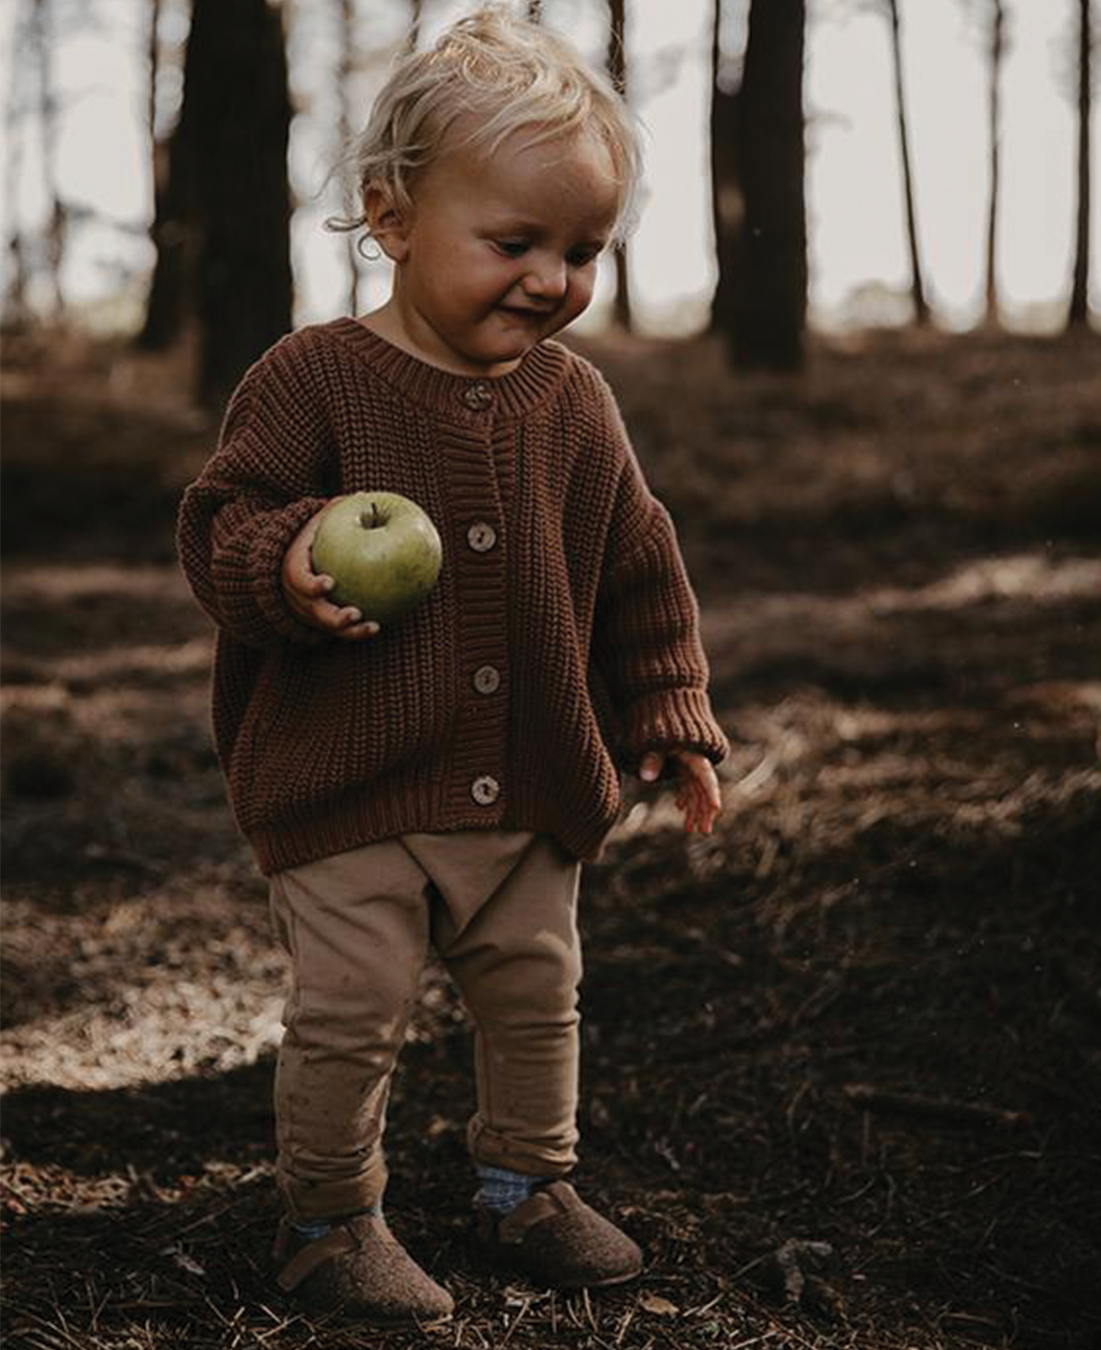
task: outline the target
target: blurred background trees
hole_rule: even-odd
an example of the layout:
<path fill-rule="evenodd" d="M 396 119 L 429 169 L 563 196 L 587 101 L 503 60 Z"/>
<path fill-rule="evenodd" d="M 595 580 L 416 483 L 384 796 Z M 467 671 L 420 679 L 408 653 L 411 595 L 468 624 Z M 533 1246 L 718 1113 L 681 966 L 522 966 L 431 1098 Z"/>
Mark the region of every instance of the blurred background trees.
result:
<path fill-rule="evenodd" d="M 608 0 L 609 36 L 607 59 L 607 68 L 613 82 L 625 99 L 629 100 L 627 84 L 627 57 L 626 0 Z M 632 324 L 629 271 L 629 243 L 614 252 L 615 288 L 612 313 L 614 322 L 625 329 L 630 329 Z"/>
<path fill-rule="evenodd" d="M 1072 327 L 1085 327 L 1088 320 L 1089 265 L 1091 210 L 1091 128 L 1092 102 L 1092 59 L 1094 40 L 1092 0 L 1077 0 L 1078 16 L 1078 38 L 1077 125 L 1078 143 L 1077 166 L 1077 201 L 1074 264 L 1068 324 Z"/>
<path fill-rule="evenodd" d="M 149 142 L 151 197 L 146 237 L 150 259 L 144 314 L 135 339 L 150 351 L 195 341 L 197 395 L 206 406 L 217 406 L 251 360 L 293 323 L 292 224 L 299 206 L 287 181 L 292 119 L 327 115 L 325 157 L 363 120 L 364 91 L 401 45 L 425 44 L 458 7 L 443 0 L 337 0 L 326 6 L 307 6 L 300 0 L 149 0 L 129 5 L 133 63 L 145 80 L 141 111 Z M 907 19 L 916 0 L 713 0 L 705 34 L 687 32 L 674 48 L 640 52 L 634 35 L 642 0 L 515 0 L 515 10 L 538 22 L 603 31 L 602 50 L 590 52 L 637 107 L 697 61 L 708 67 L 709 111 L 699 131 L 710 187 L 714 286 L 709 319 L 735 366 L 796 370 L 806 357 L 808 279 L 807 165 L 823 110 L 804 107 L 809 22 L 839 26 L 858 12 L 881 15 L 890 53 L 901 222 L 908 256 L 911 320 L 920 325 L 934 320 L 921 223 L 922 191 L 912 153 L 915 129 L 907 89 Z M 63 279 L 69 239 L 84 219 L 58 171 L 58 129 L 73 113 L 54 61 L 61 37 L 112 25 L 122 9 L 103 0 L 10 0 L 3 175 L 6 202 L 3 318 L 7 326 L 70 318 Z M 1089 323 L 1093 8 L 1090 0 L 1052 0 L 1067 11 L 1067 97 L 1074 102 L 1078 132 L 1073 259 L 1065 314 L 1072 328 Z M 978 27 L 988 67 L 986 124 L 989 142 L 981 317 L 996 324 L 1002 315 L 997 263 L 1002 197 L 1003 66 L 1016 11 L 1013 0 L 963 0 Z M 616 253 L 607 291 L 607 316 L 624 331 L 635 324 L 633 247 Z M 371 271 L 348 238 L 343 307 L 355 312 L 382 297 L 367 293 Z M 46 204 L 32 227 L 19 216 L 17 187 L 33 148 Z M 326 64 L 330 77 L 305 93 L 295 86 L 295 71 L 307 60 Z M 664 191 L 660 176 L 647 182 L 652 199 Z"/>
<path fill-rule="evenodd" d="M 1001 177 L 1001 108 L 1003 65 L 1007 42 L 1007 11 L 1004 0 L 980 0 L 987 11 L 987 47 L 989 60 L 988 108 L 989 164 L 989 187 L 984 259 L 984 320 L 988 326 L 997 327 L 1001 319 L 997 280 L 997 232 Z"/>
<path fill-rule="evenodd" d="M 890 27 L 896 122 L 897 126 L 905 208 L 906 231 L 911 269 L 911 292 L 915 322 L 920 326 L 928 322 L 929 315 L 917 222 L 916 192 L 912 165 L 911 142 L 904 73 L 900 0 L 884 0 L 884 6 Z"/>
<path fill-rule="evenodd" d="M 197 393 L 202 404 L 215 407 L 229 394 L 253 359 L 291 327 L 292 285 L 287 147 L 291 116 L 282 14 L 264 0 L 193 0 L 179 121 L 167 146 L 153 145 L 156 206 L 152 235 L 157 254 L 146 318 L 139 340 L 146 347 L 164 348 L 179 338 L 189 317 L 196 319 L 198 342 Z M 151 84 L 155 91 L 158 3 L 150 11 Z"/>
<path fill-rule="evenodd" d="M 741 207 L 723 226 L 733 234 L 721 256 L 730 273 L 730 300 L 718 322 L 734 361 L 739 366 L 791 370 L 802 365 L 807 292 L 803 75 L 806 10 L 804 0 L 752 0 L 734 125 L 731 129 Z"/>

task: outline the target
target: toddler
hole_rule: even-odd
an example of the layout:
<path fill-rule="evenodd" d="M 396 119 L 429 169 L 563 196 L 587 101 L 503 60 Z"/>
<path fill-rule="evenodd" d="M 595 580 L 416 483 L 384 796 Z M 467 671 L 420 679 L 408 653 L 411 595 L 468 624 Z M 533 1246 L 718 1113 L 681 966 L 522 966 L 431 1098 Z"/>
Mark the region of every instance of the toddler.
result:
<path fill-rule="evenodd" d="M 475 1230 L 488 1259 L 552 1288 L 621 1283 L 641 1270 L 639 1247 L 581 1199 L 567 1179 L 577 1160 L 579 942 L 576 911 L 580 862 L 596 857 L 620 806 L 619 771 L 676 776 L 686 829 L 709 832 L 721 802 L 714 767 L 728 747 L 710 709 L 697 610 L 667 513 L 648 491 L 608 386 L 590 364 L 551 339 L 590 304 L 599 254 L 622 236 L 637 180 L 635 127 L 613 88 L 563 40 L 492 5 L 451 27 L 433 49 L 400 58 L 355 149 L 360 213 L 343 224 L 364 231 L 394 263 L 392 297 L 376 312 L 306 327 L 282 339 L 248 371 L 228 406 L 217 450 L 182 502 L 178 547 L 189 583 L 218 627 L 212 723 L 236 818 L 269 882 L 274 920 L 294 973 L 276 1075 L 277 1175 L 284 1213 L 274 1250 L 280 1286 L 312 1306 L 385 1321 L 447 1317 L 451 1296 L 400 1247 L 381 1214 L 386 1175 L 382 1144 L 388 1086 L 430 945 L 454 978 L 475 1028 L 477 1109 L 467 1132 L 476 1173 Z M 334 581 L 311 568 L 311 542 L 324 506 L 355 490 L 393 490 L 418 502 L 437 524 L 445 553 L 438 587 L 419 608 L 389 626 L 329 598 Z"/>

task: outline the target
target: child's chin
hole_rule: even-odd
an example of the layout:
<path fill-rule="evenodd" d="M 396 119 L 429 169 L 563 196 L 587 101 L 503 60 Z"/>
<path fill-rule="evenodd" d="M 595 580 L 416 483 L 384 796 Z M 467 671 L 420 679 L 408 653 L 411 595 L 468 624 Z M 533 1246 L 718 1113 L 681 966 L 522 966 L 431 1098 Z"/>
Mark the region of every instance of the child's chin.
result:
<path fill-rule="evenodd" d="M 514 339 L 493 344 L 487 347 L 484 352 L 479 354 L 479 359 L 489 365 L 498 365 L 517 361 L 529 352 L 540 340 L 540 335 L 535 333 L 522 337 L 518 336 Z"/>

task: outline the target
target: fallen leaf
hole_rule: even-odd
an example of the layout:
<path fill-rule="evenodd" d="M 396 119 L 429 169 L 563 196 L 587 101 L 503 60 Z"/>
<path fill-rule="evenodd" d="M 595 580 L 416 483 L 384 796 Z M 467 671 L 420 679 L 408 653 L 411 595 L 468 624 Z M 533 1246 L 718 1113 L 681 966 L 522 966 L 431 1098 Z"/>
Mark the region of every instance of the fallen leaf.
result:
<path fill-rule="evenodd" d="M 205 1277 L 206 1272 L 204 1267 L 176 1245 L 172 1245 L 163 1249 L 161 1254 L 171 1257 L 174 1263 L 189 1274 Z"/>
<path fill-rule="evenodd" d="M 661 1316 L 677 1316 L 680 1310 L 677 1305 L 658 1295 L 646 1294 L 641 1298 L 641 1307 L 648 1312 Z"/>

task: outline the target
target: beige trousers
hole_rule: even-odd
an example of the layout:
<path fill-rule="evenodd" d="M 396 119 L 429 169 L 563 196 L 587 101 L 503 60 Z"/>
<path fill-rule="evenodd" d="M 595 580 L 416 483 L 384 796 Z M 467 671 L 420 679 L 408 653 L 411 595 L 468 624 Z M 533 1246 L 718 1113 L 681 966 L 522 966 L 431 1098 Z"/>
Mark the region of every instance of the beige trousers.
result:
<path fill-rule="evenodd" d="M 579 1042 L 578 987 L 582 973 L 576 914 L 580 867 L 553 839 L 524 832 L 467 831 L 444 835 L 412 834 L 354 850 L 273 875 L 269 891 L 276 934 L 292 959 L 292 986 L 285 1010 L 275 1089 L 279 1186 L 288 1212 L 295 1220 L 330 1217 L 370 1207 L 381 1196 L 387 1180 L 382 1144 L 389 1085 L 431 943 L 454 980 L 474 1024 L 477 1109 L 467 1132 L 473 1160 L 533 1175 L 563 1175 L 576 1163 Z"/>

